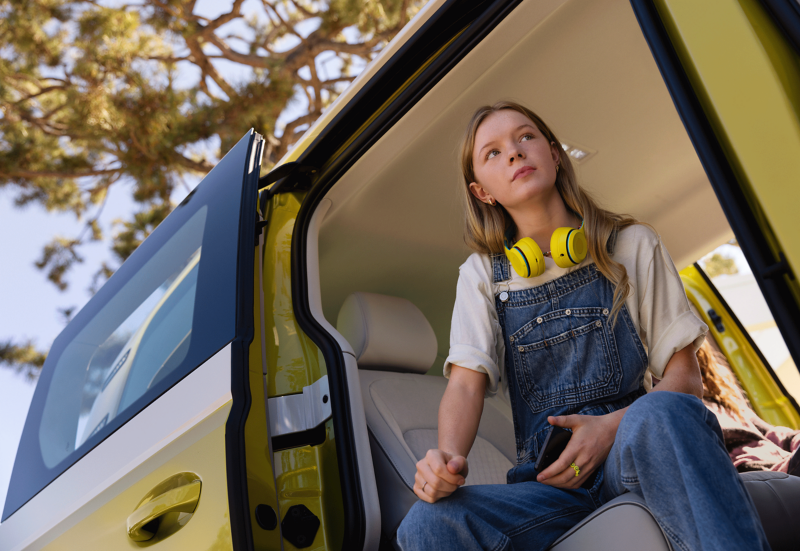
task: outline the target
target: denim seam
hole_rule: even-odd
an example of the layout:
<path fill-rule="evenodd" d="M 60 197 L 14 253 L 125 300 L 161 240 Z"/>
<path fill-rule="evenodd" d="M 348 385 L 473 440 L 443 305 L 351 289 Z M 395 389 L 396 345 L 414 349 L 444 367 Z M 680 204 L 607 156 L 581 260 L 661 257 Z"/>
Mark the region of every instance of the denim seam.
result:
<path fill-rule="evenodd" d="M 631 477 L 624 476 L 620 476 L 620 481 L 624 484 L 637 485 L 637 487 L 640 483 L 639 479 L 635 476 Z"/>
<path fill-rule="evenodd" d="M 545 515 L 529 521 L 515 528 L 505 535 L 510 538 L 547 522 L 560 518 L 570 516 L 576 513 L 585 511 L 589 514 L 593 511 L 586 507 L 571 507 L 571 508 L 555 511 L 548 515 Z"/>
<path fill-rule="evenodd" d="M 538 304 L 560 298 L 584 286 L 602 278 L 602 276 L 597 270 L 594 263 L 579 270 L 549 281 L 539 286 L 510 292 L 506 306 L 522 306 L 534 304 Z M 521 295 L 534 295 L 529 298 L 516 298 Z M 496 281 L 492 282 L 497 284 L 507 280 Z M 496 276 L 496 271 L 493 265 L 493 270 Z M 570 278 L 576 280 L 567 282 Z"/>
<path fill-rule="evenodd" d="M 679 547 L 683 551 L 692 551 L 668 526 L 662 524 L 656 520 L 657 523 L 666 534 L 675 546 Z"/>

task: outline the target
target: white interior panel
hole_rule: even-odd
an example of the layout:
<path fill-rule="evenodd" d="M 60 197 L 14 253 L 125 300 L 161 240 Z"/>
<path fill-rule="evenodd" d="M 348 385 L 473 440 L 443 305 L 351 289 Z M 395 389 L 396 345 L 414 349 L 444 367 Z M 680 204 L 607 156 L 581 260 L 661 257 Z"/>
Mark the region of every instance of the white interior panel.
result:
<path fill-rule="evenodd" d="M 476 107 L 509 98 L 536 110 L 563 142 L 582 145 L 598 153 L 576 166 L 580 183 L 606 208 L 632 215 L 655 226 L 679 268 L 684 267 L 732 235 L 627 0 L 584 2 L 577 0 L 525 1 L 369 150 L 329 192 L 330 207 L 319 231 L 319 259 L 322 309 L 328 320 L 334 320 L 346 295 L 359 290 L 397 296 L 413 301 L 431 322 L 438 339 L 439 355 L 433 369 L 439 373 L 449 346 L 449 330 L 459 266 L 470 253 L 462 239 L 463 206 L 459 188 L 458 149 L 463 130 Z"/>

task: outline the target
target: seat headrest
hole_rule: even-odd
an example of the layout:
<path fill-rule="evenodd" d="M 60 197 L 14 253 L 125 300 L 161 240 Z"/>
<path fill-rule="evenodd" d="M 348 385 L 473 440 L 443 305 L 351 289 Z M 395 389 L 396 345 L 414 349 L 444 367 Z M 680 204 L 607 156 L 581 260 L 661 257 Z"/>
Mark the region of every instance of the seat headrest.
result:
<path fill-rule="evenodd" d="M 337 329 L 353 347 L 360 369 L 417 373 L 424 373 L 428 371 L 436 358 L 438 346 L 433 329 L 424 315 L 415 305 L 406 299 L 370 293 L 356 292 L 347 297 L 338 314 Z"/>

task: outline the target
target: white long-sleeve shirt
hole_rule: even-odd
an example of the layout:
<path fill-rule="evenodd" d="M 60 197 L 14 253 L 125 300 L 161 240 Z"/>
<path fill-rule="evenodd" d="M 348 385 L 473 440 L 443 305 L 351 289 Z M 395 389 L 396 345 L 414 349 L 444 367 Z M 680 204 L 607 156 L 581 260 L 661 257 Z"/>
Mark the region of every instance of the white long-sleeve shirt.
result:
<path fill-rule="evenodd" d="M 626 267 L 632 289 L 626 300 L 625 304 L 648 355 L 648 373 L 644 379 L 647 390 L 651 389 L 651 375 L 661 379 L 666 365 L 674 353 L 693 343 L 696 349 L 701 345 L 708 329 L 706 325 L 692 313 L 679 275 L 660 239 L 649 227 L 637 224 L 621 230 L 617 237 L 613 259 Z M 511 268 L 511 281 L 493 284 L 491 260 L 488 255 L 473 253 L 460 268 L 456 299 L 451 326 L 450 351 L 444 365 L 444 376 L 449 377 L 452 364 L 488 374 L 487 395 L 494 395 L 501 388 L 507 397 L 507 380 L 504 363 L 505 346 L 495 307 L 495 296 L 502 291 L 514 291 L 538 286 L 594 262 L 589 256 L 578 266 L 564 269 L 559 267 L 549 258 L 545 258 L 545 273 L 535 278 L 522 278 Z"/>

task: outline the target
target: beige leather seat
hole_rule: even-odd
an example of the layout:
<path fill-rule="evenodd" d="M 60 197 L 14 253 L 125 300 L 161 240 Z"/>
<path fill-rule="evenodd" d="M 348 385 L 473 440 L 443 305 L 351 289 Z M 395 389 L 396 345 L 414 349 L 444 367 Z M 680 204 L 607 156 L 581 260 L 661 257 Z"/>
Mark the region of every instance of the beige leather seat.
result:
<path fill-rule="evenodd" d="M 337 328 L 353 347 L 358 363 L 361 387 L 380 502 L 383 542 L 390 542 L 397 549 L 396 534 L 398 526 L 417 498 L 412 490 L 416 461 L 437 444 L 438 407 L 446 385 L 445 377 L 424 375 L 432 366 L 437 354 L 437 342 L 430 324 L 416 306 L 404 299 L 368 293 L 355 293 L 346 299 L 338 315 Z M 600 550 L 671 550 L 670 545 L 642 499 L 632 494 L 626 494 L 615 499 L 596 511 L 559 539 L 551 549 L 555 551 Z M 506 473 L 517 459 L 510 407 L 500 398 L 490 398 L 486 400 L 476 442 L 469 456 L 470 470 L 467 484 L 505 484 Z M 792 519 L 800 507 L 800 478 L 776 473 L 753 473 L 743 476 L 759 511 L 773 550 L 796 549 L 796 542 L 800 541 L 800 524 Z"/>

